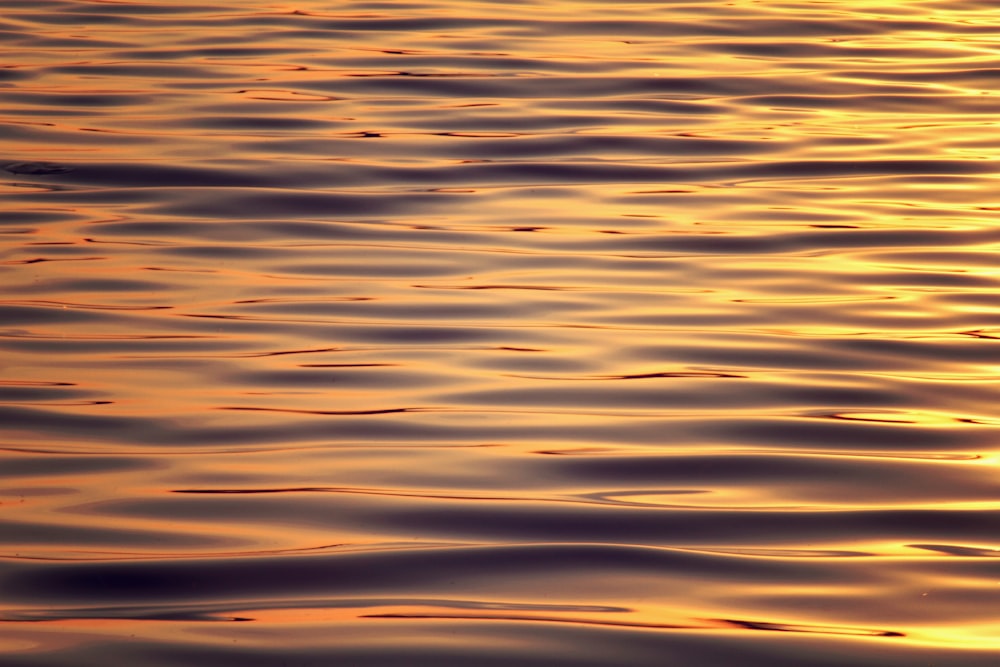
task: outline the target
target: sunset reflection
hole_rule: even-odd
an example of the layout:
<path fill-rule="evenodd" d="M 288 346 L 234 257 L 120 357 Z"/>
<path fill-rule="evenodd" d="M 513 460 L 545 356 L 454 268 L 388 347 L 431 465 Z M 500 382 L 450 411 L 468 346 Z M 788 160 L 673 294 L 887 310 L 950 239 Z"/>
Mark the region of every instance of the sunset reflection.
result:
<path fill-rule="evenodd" d="M 0 72 L 0 432 L 0 595 L 0 650 L 18 665 L 426 665 L 798 667 L 804 665 L 993 667 L 1000 645 L 998 469 L 1000 333 L 995 6 L 982 2 L 535 2 L 451 0 L 431 3 L 38 0 L 9 3 L 0 28 L 14 47 Z"/>

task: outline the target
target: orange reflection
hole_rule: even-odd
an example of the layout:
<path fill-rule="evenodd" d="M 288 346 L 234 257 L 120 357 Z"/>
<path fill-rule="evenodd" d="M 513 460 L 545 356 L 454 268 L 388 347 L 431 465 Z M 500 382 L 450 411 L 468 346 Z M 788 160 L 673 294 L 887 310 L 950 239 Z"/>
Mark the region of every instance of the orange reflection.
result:
<path fill-rule="evenodd" d="M 83 661 L 112 663 L 129 634 L 141 639 L 128 655 L 161 663 L 159 651 L 231 650 L 234 639 L 271 651 L 322 646 L 305 660 L 347 663 L 334 650 L 468 650 L 514 663 L 554 656 L 662 665 L 661 637 L 696 647 L 676 660 L 696 665 L 730 645 L 780 656 L 789 646 L 838 647 L 850 663 L 884 650 L 888 664 L 954 664 L 997 648 L 997 471 L 1000 434 L 995 9 L 985 2 L 766 2 L 606 3 L 577 0 L 524 4 L 468 0 L 415 3 L 66 1 L 55 12 L 21 3 L 5 11 L 3 32 L 15 44 L 0 77 L 0 470 L 1 648 L 47 664 L 53 651 L 88 650 Z"/>

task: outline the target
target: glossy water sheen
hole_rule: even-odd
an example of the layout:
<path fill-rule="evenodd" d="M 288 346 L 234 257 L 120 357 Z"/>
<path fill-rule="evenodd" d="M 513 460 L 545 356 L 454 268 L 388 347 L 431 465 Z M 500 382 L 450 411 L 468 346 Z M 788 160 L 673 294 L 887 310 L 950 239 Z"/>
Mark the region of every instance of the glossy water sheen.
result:
<path fill-rule="evenodd" d="M 5 53 L 0 75 L 0 250 L 0 666 L 378 666 L 992 667 L 1000 663 L 1000 226 L 998 220 L 1000 11 L 993 0 L 646 2 L 531 1 L 4 0 L 0 24 Z"/>

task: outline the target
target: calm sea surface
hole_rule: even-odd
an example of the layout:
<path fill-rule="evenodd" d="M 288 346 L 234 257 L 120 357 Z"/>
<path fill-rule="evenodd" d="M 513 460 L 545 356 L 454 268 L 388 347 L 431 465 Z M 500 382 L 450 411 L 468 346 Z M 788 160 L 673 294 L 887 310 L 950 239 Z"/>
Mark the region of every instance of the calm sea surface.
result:
<path fill-rule="evenodd" d="M 0 667 L 725 667 L 994 667 L 1000 663 L 1000 12 L 995 0 L 593 1 L 0 0 L 0 100 Z"/>

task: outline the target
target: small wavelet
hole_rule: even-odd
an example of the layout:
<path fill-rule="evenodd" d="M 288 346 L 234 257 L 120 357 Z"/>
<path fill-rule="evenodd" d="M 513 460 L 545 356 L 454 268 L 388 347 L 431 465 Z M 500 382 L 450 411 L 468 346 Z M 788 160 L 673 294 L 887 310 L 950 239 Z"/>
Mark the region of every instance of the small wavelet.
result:
<path fill-rule="evenodd" d="M 0 76 L 0 663 L 19 667 L 257 665 L 633 667 L 744 665 L 748 667 L 994 667 L 997 663 L 1000 426 L 996 96 L 996 4 L 983 0 L 809 3 L 430 0 L 341 2 L 21 0 L 5 3 L 0 35 L 9 45 Z"/>

